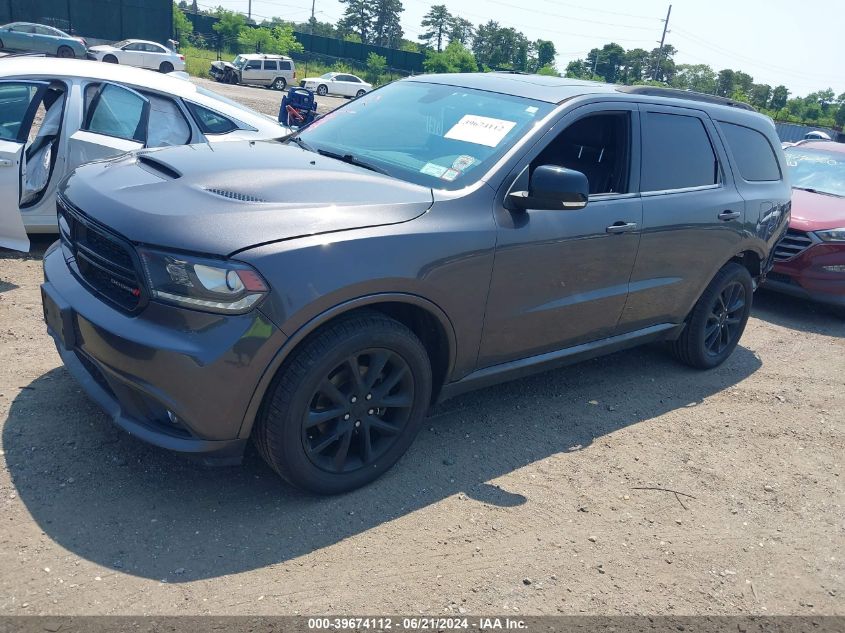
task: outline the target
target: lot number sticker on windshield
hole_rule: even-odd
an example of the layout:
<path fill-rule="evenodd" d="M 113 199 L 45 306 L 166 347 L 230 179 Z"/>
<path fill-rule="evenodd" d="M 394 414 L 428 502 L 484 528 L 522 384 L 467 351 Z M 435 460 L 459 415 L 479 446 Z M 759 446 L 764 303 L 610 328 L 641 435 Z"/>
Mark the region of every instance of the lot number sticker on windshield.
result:
<path fill-rule="evenodd" d="M 491 147 L 496 147 L 516 124 L 516 122 L 469 114 L 463 116 L 443 137 Z"/>

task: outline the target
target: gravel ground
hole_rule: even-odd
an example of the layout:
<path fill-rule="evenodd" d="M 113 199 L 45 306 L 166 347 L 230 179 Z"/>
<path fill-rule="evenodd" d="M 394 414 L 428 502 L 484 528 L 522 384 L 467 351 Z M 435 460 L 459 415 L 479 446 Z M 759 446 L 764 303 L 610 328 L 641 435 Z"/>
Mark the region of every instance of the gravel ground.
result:
<path fill-rule="evenodd" d="M 283 92 L 271 90 L 262 87 L 224 84 L 207 79 L 192 77 L 191 81 L 203 87 L 214 91 L 224 96 L 237 101 L 260 112 L 276 118 L 278 114 Z M 317 97 L 318 113 L 325 114 L 350 101 L 342 97 L 325 96 L 327 97 Z"/>
<path fill-rule="evenodd" d="M 454 399 L 436 410 L 407 456 L 380 481 L 343 497 L 315 498 L 288 488 L 250 451 L 243 467 L 213 469 L 140 443 L 112 425 L 63 370 L 40 317 L 40 254 L 49 242 L 42 237 L 29 257 L 0 251 L 0 614 L 293 614 L 347 613 L 652 614 L 843 614 L 845 402 L 845 323 L 817 307 L 760 292 L 742 344 L 724 366 L 704 374 L 677 365 L 657 346 L 633 350 Z"/>

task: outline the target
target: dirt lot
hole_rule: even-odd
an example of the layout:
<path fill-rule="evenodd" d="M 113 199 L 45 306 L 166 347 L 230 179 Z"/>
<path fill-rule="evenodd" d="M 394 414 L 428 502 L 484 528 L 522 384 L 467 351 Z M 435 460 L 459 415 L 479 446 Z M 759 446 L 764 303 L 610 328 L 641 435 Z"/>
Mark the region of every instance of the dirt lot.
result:
<path fill-rule="evenodd" d="M 270 90 L 262 87 L 225 84 L 202 78 L 193 77 L 191 81 L 205 88 L 209 89 L 272 117 L 277 117 L 283 93 L 279 91 Z M 348 102 L 348 98 L 327 96 L 325 97 L 317 97 L 318 112 L 324 114 Z"/>
<path fill-rule="evenodd" d="M 454 613 L 843 614 L 845 402 L 845 323 L 817 308 L 780 296 L 760 294 L 742 344 L 724 367 L 703 374 L 677 365 L 657 346 L 631 351 L 454 399 L 438 409 L 407 456 L 386 477 L 358 492 L 335 498 L 313 498 L 285 487 L 251 450 L 243 467 L 214 470 L 140 443 L 112 425 L 79 390 L 62 366 L 40 319 L 40 256 L 0 252 L 0 509 L 0 614 L 187 614 Z M 681 491 L 684 496 L 636 487 L 660 487 Z"/>

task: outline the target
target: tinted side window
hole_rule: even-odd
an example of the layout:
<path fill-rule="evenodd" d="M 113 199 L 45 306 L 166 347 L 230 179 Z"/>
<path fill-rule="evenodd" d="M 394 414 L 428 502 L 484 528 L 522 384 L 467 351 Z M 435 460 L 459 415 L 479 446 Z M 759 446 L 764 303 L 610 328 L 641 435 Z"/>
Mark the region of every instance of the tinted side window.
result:
<path fill-rule="evenodd" d="M 291 67 L 291 62 L 287 61 L 280 61 L 279 64 L 279 69 L 282 70 L 291 70 L 292 66 Z"/>
<path fill-rule="evenodd" d="M 226 117 L 208 109 L 191 102 L 186 102 L 198 125 L 203 133 L 208 134 L 224 134 L 232 131 L 238 129 L 237 125 L 232 121 Z"/>
<path fill-rule="evenodd" d="M 245 69 L 251 69 L 260 70 L 261 68 L 261 61 L 257 60 L 252 60 L 254 61 L 250 61 L 246 64 Z"/>
<path fill-rule="evenodd" d="M 275 61 L 266 61 L 265 59 L 264 64 L 264 70 L 277 70 L 277 62 Z"/>
<path fill-rule="evenodd" d="M 720 121 L 718 124 L 727 141 L 729 147 L 741 176 L 748 181 L 777 181 L 781 179 L 781 175 L 777 160 L 772 147 L 768 140 L 762 133 L 747 127 Z"/>
<path fill-rule="evenodd" d="M 679 189 L 684 188 L 711 185 L 718 183 L 718 163 L 705 128 L 701 120 L 695 117 L 681 115 L 646 112 L 642 118 L 642 161 L 641 190 L 647 192 Z"/>

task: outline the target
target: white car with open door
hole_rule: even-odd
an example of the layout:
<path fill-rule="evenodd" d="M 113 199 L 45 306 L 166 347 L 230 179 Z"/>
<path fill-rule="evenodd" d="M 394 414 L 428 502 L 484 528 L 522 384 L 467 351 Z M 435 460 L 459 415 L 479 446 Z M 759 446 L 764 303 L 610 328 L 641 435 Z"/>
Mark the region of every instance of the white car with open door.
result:
<path fill-rule="evenodd" d="M 101 45 L 88 48 L 87 55 L 89 59 L 111 63 L 155 70 L 165 73 L 185 70 L 185 63 L 184 56 L 171 50 L 156 42 L 140 40 L 125 40 L 109 45 Z"/>
<path fill-rule="evenodd" d="M 207 142 L 214 143 L 232 140 L 259 140 L 279 138 L 291 131 L 273 119 L 179 78 L 79 60 L 63 60 L 27 57 L 0 59 L 0 247 L 26 251 L 29 247 L 27 233 L 57 232 L 55 193 L 57 184 L 74 169 L 82 164 L 139 149 Z"/>
<path fill-rule="evenodd" d="M 364 81 L 357 76 L 345 73 L 334 72 L 330 72 L 318 77 L 312 77 L 304 79 L 299 85 L 316 93 L 321 96 L 330 95 L 336 95 L 350 97 L 359 97 L 372 90 L 372 85 Z"/>

